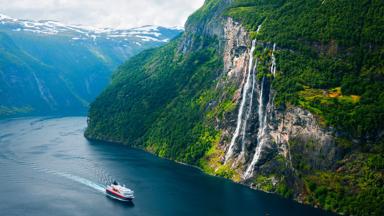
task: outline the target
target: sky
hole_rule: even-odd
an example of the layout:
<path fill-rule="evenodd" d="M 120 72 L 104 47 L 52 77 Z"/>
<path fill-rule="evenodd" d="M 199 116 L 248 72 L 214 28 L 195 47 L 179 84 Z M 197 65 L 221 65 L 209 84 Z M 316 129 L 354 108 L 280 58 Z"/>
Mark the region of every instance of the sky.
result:
<path fill-rule="evenodd" d="M 77 24 L 102 28 L 106 27 L 113 28 L 125 28 L 136 27 L 146 25 L 157 25 L 169 27 L 177 26 L 182 27 L 189 15 L 202 6 L 204 0 L 0 0 L 0 13 L 7 15 L 14 18 L 38 20 L 53 20 L 62 22 L 68 24 Z"/>

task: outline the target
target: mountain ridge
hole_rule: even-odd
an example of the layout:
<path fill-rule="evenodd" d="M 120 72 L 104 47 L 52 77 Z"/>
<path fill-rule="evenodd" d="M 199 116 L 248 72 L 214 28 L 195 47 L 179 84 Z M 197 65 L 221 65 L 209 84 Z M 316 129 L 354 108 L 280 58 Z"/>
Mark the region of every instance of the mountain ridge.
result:
<path fill-rule="evenodd" d="M 129 37 L 136 37 L 140 38 L 144 41 L 168 42 L 169 38 L 164 37 L 160 32 L 162 30 L 174 30 L 181 31 L 184 29 L 180 27 L 165 27 L 153 25 L 147 25 L 139 27 L 125 28 L 97 28 L 89 26 L 66 24 L 62 23 L 58 21 L 50 20 L 42 20 L 36 21 L 32 20 L 20 19 L 13 18 L 3 14 L 0 14 L 0 22 L 3 27 L 6 25 L 13 31 L 24 31 L 31 32 L 39 34 L 44 34 L 51 35 L 68 33 L 68 34 L 73 36 L 72 40 L 79 40 L 89 38 L 96 40 L 97 37 L 116 38 L 121 38 L 126 39 Z"/>
<path fill-rule="evenodd" d="M 181 33 L 179 29 L 169 29 L 158 26 L 147 26 L 129 29 L 118 30 L 110 29 L 85 29 L 81 27 L 70 25 L 65 25 L 55 21 L 42 21 L 20 20 L 0 15 L 0 46 L 2 59 L 0 67 L 0 117 L 6 117 L 22 115 L 37 115 L 58 114 L 73 115 L 86 114 L 89 104 L 109 82 L 113 70 L 124 61 L 143 50 L 165 44 L 172 38 Z"/>

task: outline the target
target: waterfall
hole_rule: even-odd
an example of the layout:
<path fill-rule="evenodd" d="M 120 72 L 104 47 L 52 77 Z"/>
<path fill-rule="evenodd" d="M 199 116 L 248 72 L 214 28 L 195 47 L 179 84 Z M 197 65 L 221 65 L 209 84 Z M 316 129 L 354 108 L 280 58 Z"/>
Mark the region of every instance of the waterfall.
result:
<path fill-rule="evenodd" d="M 262 155 L 261 155 L 264 148 L 269 143 L 270 139 L 268 132 L 268 118 L 273 106 L 272 103 L 273 99 L 271 94 L 270 79 L 265 76 L 263 76 L 260 82 L 256 79 L 257 69 L 259 63 L 258 59 L 254 60 L 253 54 L 255 49 L 256 40 L 253 40 L 251 49 L 249 55 L 248 69 L 242 91 L 242 95 L 239 109 L 237 117 L 236 128 L 234 132 L 229 146 L 225 155 L 224 165 L 233 156 L 235 151 L 239 148 L 237 142 L 240 137 L 241 147 L 241 151 L 233 165 L 237 164 L 240 159 L 245 159 L 245 165 L 249 164 L 246 168 L 242 178 L 246 179 L 252 176 L 255 167 Z M 253 155 L 249 160 L 245 157 L 247 151 L 246 150 L 247 133 L 247 125 L 254 115 L 252 115 L 257 112 L 258 123 L 256 145 Z M 274 78 L 276 75 L 276 60 L 275 56 L 276 44 L 273 44 L 273 47 L 271 59 L 271 64 L 269 72 Z M 255 94 L 258 95 L 257 104 L 257 108 L 253 109 L 254 102 L 253 98 Z M 259 32 L 261 28 L 261 24 L 256 31 Z"/>
<path fill-rule="evenodd" d="M 276 59 L 274 53 L 276 48 L 276 44 L 275 42 L 273 46 L 272 57 L 272 63 L 270 71 L 273 76 L 274 78 L 276 74 Z"/>
<path fill-rule="evenodd" d="M 236 141 L 240 133 L 240 129 L 241 129 L 244 123 L 243 119 L 245 104 L 246 106 L 247 97 L 249 90 L 251 86 L 250 82 L 252 74 L 253 68 L 253 54 L 255 49 L 256 41 L 257 40 L 253 40 L 252 42 L 252 46 L 249 54 L 250 58 L 249 60 L 248 71 L 246 82 L 243 88 L 242 97 L 240 106 L 237 118 L 237 123 L 236 128 L 231 140 L 230 145 L 227 152 L 225 156 L 225 163 L 227 162 L 229 158 L 233 155 L 233 153 L 235 146 Z"/>
<path fill-rule="evenodd" d="M 246 170 L 244 177 L 246 178 L 250 177 L 253 173 L 253 170 L 261 155 L 261 152 L 262 148 L 267 140 L 265 135 L 266 135 L 267 124 L 266 103 L 265 105 L 264 95 L 267 93 L 265 88 L 269 86 L 266 86 L 267 78 L 264 76 L 262 79 L 261 85 L 260 86 L 260 90 L 258 102 L 258 117 L 259 125 L 257 137 L 257 146 L 253 157 L 251 163 Z"/>
<path fill-rule="evenodd" d="M 238 159 L 240 159 L 244 156 L 245 152 L 245 140 L 247 125 L 247 123 L 252 113 L 253 97 L 255 88 L 256 78 L 256 72 L 258 61 L 257 59 L 256 59 L 254 67 L 252 70 L 252 87 L 250 93 L 250 99 L 248 111 L 245 118 L 242 128 L 242 137 L 241 141 L 242 145 L 241 152 L 239 155 Z"/>
<path fill-rule="evenodd" d="M 245 172 L 243 177 L 246 179 L 252 176 L 253 172 L 255 166 L 259 160 L 264 146 L 268 143 L 268 135 L 267 131 L 268 123 L 268 112 L 272 107 L 272 103 L 273 99 L 271 98 L 270 91 L 270 85 L 267 77 L 263 76 L 260 86 L 260 89 L 258 103 L 258 116 L 259 126 L 257 136 L 257 144 L 252 160 L 250 164 L 247 168 Z M 276 48 L 276 44 L 273 45 L 272 57 L 271 62 L 270 72 L 275 78 L 276 68 L 276 60 L 274 54 Z"/>
<path fill-rule="evenodd" d="M 257 34 L 259 32 L 262 26 L 261 24 L 260 24 L 257 29 L 256 32 Z"/>

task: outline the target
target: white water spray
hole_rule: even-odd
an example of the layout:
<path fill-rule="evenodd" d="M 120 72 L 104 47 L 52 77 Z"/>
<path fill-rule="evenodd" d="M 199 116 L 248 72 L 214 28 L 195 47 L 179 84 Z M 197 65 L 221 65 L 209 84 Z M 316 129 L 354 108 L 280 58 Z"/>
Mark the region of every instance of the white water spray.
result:
<path fill-rule="evenodd" d="M 239 135 L 242 124 L 243 126 L 243 121 L 244 109 L 247 99 L 247 94 L 251 86 L 250 82 L 252 73 L 253 65 L 253 54 L 255 49 L 256 41 L 257 40 L 253 40 L 252 42 L 252 46 L 249 54 L 250 58 L 249 61 L 248 72 L 246 82 L 243 88 L 242 97 L 237 119 L 237 123 L 236 128 L 229 147 L 227 152 L 225 156 L 225 164 L 228 160 L 233 154 L 234 149 L 236 141 Z"/>

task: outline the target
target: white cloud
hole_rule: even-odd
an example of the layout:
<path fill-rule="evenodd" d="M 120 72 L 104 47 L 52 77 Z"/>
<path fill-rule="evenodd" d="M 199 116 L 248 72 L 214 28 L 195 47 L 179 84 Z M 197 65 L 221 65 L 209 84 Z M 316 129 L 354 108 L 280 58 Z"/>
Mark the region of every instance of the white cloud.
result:
<path fill-rule="evenodd" d="M 79 24 L 100 27 L 126 28 L 145 25 L 178 26 L 183 26 L 188 16 L 203 4 L 204 0 L 15 0 L 11 1 L 7 0 L 0 0 L 1 7 L 0 12 L 15 18 L 42 20 L 46 19 L 59 21 L 70 24 Z"/>

